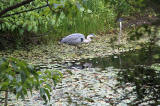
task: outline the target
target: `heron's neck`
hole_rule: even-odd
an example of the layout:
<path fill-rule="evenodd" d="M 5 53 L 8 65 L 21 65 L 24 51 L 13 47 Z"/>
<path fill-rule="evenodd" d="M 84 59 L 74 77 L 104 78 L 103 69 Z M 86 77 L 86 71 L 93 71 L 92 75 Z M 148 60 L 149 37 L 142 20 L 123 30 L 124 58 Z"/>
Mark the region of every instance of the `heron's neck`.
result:
<path fill-rule="evenodd" d="M 85 40 L 82 42 L 87 43 L 91 41 L 91 38 L 87 36 L 87 39 L 83 39 Z"/>

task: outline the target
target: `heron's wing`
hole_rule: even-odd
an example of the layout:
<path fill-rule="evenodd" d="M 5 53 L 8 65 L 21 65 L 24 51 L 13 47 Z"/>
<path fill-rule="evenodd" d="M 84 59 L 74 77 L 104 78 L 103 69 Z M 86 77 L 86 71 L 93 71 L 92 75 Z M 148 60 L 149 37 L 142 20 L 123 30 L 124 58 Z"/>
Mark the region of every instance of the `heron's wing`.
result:
<path fill-rule="evenodd" d="M 82 39 L 85 39 L 84 35 L 79 33 L 76 33 L 69 35 L 62 39 L 61 42 L 63 43 L 72 44 L 75 45 L 73 44 L 78 44 L 82 42 Z"/>
<path fill-rule="evenodd" d="M 75 33 L 71 34 L 65 37 L 74 38 L 76 39 L 77 38 L 85 38 L 85 36 L 83 34 L 79 33 Z"/>

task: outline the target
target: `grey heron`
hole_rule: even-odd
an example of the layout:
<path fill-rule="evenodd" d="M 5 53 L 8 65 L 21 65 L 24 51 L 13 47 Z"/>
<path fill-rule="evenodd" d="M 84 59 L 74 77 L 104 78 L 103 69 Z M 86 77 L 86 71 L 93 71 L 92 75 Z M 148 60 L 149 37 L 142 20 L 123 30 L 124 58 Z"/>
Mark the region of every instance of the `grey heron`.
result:
<path fill-rule="evenodd" d="M 71 34 L 63 38 L 61 38 L 63 39 L 59 42 L 71 45 L 77 45 L 83 43 L 88 43 L 92 40 L 90 39 L 96 35 L 92 34 L 91 34 L 87 36 L 87 39 L 85 39 L 85 36 L 83 34 L 79 33 L 74 33 L 72 34 Z"/>

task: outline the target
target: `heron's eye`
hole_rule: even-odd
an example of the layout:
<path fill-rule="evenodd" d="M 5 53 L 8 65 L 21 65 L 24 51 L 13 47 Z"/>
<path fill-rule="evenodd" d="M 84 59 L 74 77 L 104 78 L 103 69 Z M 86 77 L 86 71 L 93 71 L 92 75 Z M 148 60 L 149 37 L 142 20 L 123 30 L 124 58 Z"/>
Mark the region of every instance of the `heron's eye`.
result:
<path fill-rule="evenodd" d="M 81 38 L 81 42 L 83 42 L 83 38 Z"/>

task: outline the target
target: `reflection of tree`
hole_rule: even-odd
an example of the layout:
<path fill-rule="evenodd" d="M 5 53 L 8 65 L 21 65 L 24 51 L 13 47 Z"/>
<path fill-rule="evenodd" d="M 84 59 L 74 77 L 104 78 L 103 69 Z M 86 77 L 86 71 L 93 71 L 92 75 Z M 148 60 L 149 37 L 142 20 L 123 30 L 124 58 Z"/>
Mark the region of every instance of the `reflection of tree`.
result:
<path fill-rule="evenodd" d="M 96 58 L 85 60 L 81 60 L 84 62 L 92 63 L 93 68 L 94 67 L 98 67 L 102 68 L 102 70 L 106 68 L 111 66 L 115 68 L 118 68 L 123 69 L 119 72 L 118 76 L 118 80 L 121 83 L 117 84 L 117 88 L 111 88 L 116 91 L 117 91 L 119 95 L 120 93 L 118 90 L 119 88 L 122 89 L 126 89 L 121 92 L 123 95 L 123 96 L 117 99 L 116 103 L 122 103 L 123 100 L 127 100 L 131 98 L 131 103 L 130 101 L 129 105 L 136 105 L 136 106 L 143 103 L 150 102 L 152 103 L 149 103 L 155 105 L 160 104 L 159 99 L 160 101 L 160 71 L 154 70 L 156 69 L 152 69 L 149 67 L 156 63 L 160 63 L 160 47 L 153 45 L 145 45 L 141 50 L 131 51 L 123 53 L 119 55 L 115 55 L 108 57 L 104 58 L 98 57 L 100 58 Z M 129 91 L 128 89 L 129 87 Z"/>
<path fill-rule="evenodd" d="M 160 104 L 159 99 L 160 101 L 160 72 L 156 70 L 150 68 L 142 67 L 138 66 L 133 69 L 129 69 L 119 72 L 118 81 L 120 81 L 120 84 L 117 86 L 127 86 L 129 82 L 132 85 L 133 89 L 130 93 L 131 94 L 136 96 L 134 100 L 129 104 L 132 105 L 138 105 L 144 103 L 149 103 L 153 105 L 157 105 Z M 128 93 L 123 96 L 126 98 L 125 96 L 129 96 Z M 129 98 L 131 97 L 126 97 Z"/>
<path fill-rule="evenodd" d="M 150 47 L 145 47 L 140 50 L 135 51 L 131 51 L 123 53 L 119 55 L 115 55 L 108 57 L 99 57 L 91 59 L 83 60 L 85 59 L 80 60 L 83 62 L 92 63 L 92 66 L 95 67 L 99 67 L 103 69 L 106 69 L 104 68 L 112 66 L 116 68 L 121 68 L 126 69 L 130 67 L 132 67 L 136 65 L 147 65 L 149 66 L 153 64 L 153 63 L 160 62 L 160 59 L 159 58 L 155 59 L 154 56 L 154 55 L 158 55 L 160 58 L 160 48 L 158 47 L 152 46 L 148 46 Z"/>

